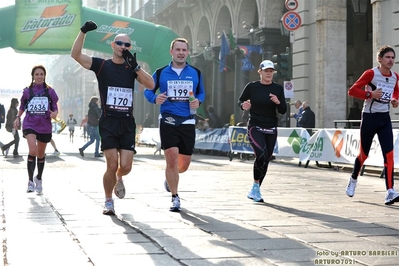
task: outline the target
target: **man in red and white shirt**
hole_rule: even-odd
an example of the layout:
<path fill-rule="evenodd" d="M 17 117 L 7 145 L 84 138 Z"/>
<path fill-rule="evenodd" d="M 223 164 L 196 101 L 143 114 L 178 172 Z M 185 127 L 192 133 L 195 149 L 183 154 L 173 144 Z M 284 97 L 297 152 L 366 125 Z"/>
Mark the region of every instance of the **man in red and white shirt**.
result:
<path fill-rule="evenodd" d="M 354 196 L 357 180 L 360 170 L 368 156 L 374 136 L 377 134 L 380 144 L 384 159 L 384 168 L 386 188 L 387 190 L 384 204 L 389 205 L 399 201 L 399 193 L 394 190 L 394 161 L 393 136 L 391 120 L 389 112 L 391 104 L 394 109 L 398 107 L 399 90 L 398 83 L 399 77 L 397 73 L 390 70 L 394 66 L 395 52 L 392 47 L 385 45 L 380 48 L 377 55 L 378 66 L 365 71 L 362 75 L 353 85 L 348 92 L 349 95 L 360 99 L 364 99 L 364 103 L 362 113 L 362 120 L 360 128 L 360 145 L 359 154 L 355 160 L 354 167 L 346 189 L 346 194 L 350 197 Z"/>

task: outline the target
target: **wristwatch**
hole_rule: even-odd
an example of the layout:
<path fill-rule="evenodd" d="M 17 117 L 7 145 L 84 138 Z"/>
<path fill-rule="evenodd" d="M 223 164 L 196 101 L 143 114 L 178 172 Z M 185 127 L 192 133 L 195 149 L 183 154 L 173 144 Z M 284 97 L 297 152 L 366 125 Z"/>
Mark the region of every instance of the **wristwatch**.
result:
<path fill-rule="evenodd" d="M 366 99 L 370 99 L 371 97 L 371 93 L 370 92 L 366 92 Z"/>
<path fill-rule="evenodd" d="M 136 72 L 140 70 L 141 68 L 140 64 L 139 66 L 138 64 L 137 67 L 133 70 Z"/>

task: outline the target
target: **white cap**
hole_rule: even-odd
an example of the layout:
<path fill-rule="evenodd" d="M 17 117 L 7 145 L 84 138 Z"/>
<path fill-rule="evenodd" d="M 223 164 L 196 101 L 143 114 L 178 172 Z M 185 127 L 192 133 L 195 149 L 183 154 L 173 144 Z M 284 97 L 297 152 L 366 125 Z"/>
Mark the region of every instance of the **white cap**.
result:
<path fill-rule="evenodd" d="M 261 62 L 259 68 L 260 69 L 264 70 L 270 68 L 274 69 L 273 70 L 275 69 L 274 64 L 272 61 L 268 60 L 265 60 Z"/>

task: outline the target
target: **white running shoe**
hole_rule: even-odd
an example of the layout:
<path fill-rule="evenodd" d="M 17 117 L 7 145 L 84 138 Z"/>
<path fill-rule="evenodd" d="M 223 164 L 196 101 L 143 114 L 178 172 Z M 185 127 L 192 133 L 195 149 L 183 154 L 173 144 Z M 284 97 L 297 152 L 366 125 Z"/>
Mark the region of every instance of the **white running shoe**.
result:
<path fill-rule="evenodd" d="M 123 199 L 125 196 L 126 190 L 125 192 L 125 187 L 123 183 L 123 180 L 121 179 L 119 180 L 118 180 L 114 188 L 114 192 L 115 194 L 118 198 Z"/>
<path fill-rule="evenodd" d="M 109 201 L 106 200 L 104 205 L 103 214 L 106 215 L 115 215 L 114 205 L 114 201 L 112 199 Z"/>
<path fill-rule="evenodd" d="M 28 183 L 27 193 L 29 193 L 34 192 L 35 188 L 35 186 L 34 182 L 30 181 Z"/>
<path fill-rule="evenodd" d="M 38 180 L 36 175 L 34 178 L 35 187 L 35 191 L 38 193 L 36 194 L 42 194 L 42 180 Z"/>
<path fill-rule="evenodd" d="M 392 188 L 393 189 L 388 189 L 386 193 L 385 201 L 385 205 L 390 205 L 396 203 L 394 202 L 399 202 L 399 193 L 397 192 Z"/>
<path fill-rule="evenodd" d="M 60 152 L 58 151 L 54 151 L 52 155 L 53 156 L 59 156 L 60 154 Z"/>
<path fill-rule="evenodd" d="M 352 179 L 354 178 L 350 177 L 346 190 L 346 192 L 347 196 L 352 197 L 354 196 L 355 190 L 357 183 L 357 179 Z"/>
<path fill-rule="evenodd" d="M 172 206 L 170 207 L 170 211 L 175 212 L 180 212 L 180 200 L 179 196 L 175 196 L 173 197 L 172 195 Z"/>

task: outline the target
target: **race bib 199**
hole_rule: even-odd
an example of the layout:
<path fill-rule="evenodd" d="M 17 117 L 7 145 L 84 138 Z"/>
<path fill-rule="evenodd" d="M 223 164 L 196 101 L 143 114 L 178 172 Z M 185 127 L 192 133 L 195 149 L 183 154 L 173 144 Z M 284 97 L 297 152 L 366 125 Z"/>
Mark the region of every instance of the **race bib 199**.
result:
<path fill-rule="evenodd" d="M 189 93 L 194 90 L 193 89 L 193 81 L 187 80 L 171 80 L 167 82 L 167 92 L 168 100 L 172 102 L 187 102 L 189 99 Z"/>

